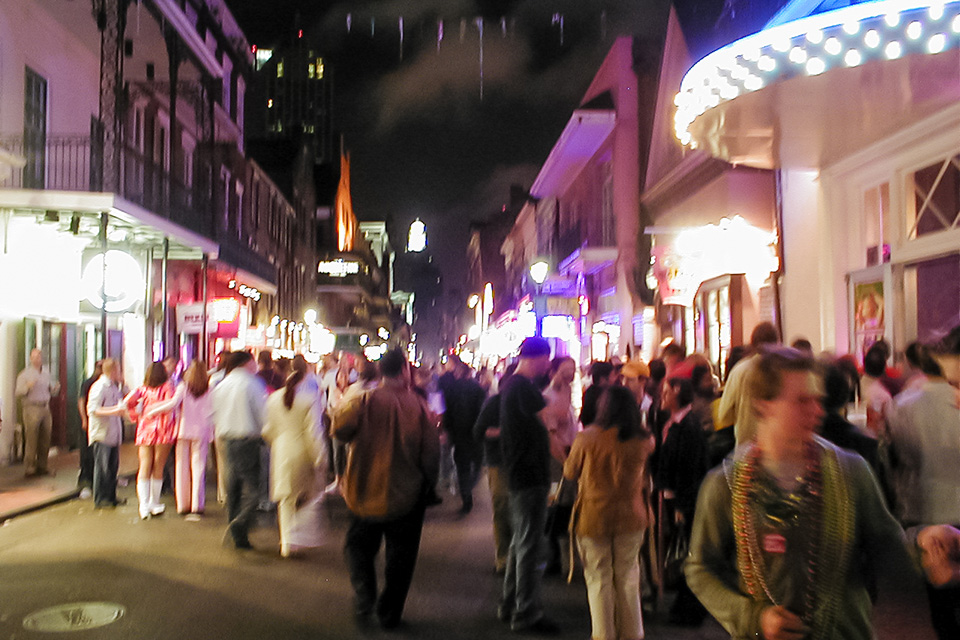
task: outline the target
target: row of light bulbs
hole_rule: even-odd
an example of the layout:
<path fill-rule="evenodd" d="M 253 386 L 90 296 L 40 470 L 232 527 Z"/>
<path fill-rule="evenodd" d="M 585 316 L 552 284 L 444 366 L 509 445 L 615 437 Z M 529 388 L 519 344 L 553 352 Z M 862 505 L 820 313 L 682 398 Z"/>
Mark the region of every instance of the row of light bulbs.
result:
<path fill-rule="evenodd" d="M 936 54 L 960 45 L 960 2 L 919 2 L 915 0 L 889 0 L 885 2 L 861 4 L 799 20 L 746 37 L 711 54 L 696 64 L 683 79 L 680 92 L 675 96 L 675 133 L 682 144 L 696 146 L 688 129 L 694 120 L 708 110 L 745 93 L 755 91 L 768 84 L 802 74 L 819 75 L 828 69 L 840 66 L 855 67 L 870 59 L 898 59 L 906 53 Z"/>

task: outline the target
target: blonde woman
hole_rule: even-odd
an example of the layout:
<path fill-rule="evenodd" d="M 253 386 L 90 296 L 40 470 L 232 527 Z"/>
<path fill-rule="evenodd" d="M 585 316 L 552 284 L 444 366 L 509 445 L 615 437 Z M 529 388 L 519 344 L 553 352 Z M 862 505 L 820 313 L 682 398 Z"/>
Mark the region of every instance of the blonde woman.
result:
<path fill-rule="evenodd" d="M 271 499 L 278 503 L 278 520 L 280 539 L 280 552 L 282 557 L 289 557 L 293 549 L 290 537 L 298 509 L 316 495 L 318 488 L 317 468 L 322 467 L 321 446 L 317 439 L 319 417 L 317 413 L 314 393 L 297 389 L 304 377 L 304 370 L 298 370 L 288 377 L 283 387 L 271 394 L 267 401 L 265 425 L 261 436 L 271 445 L 270 477 Z"/>

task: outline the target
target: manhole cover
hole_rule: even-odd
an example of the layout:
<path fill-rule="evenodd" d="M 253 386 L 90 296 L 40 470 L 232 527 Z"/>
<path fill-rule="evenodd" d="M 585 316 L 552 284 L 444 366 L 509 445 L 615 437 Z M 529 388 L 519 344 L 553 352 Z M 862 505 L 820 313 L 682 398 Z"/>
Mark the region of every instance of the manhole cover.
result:
<path fill-rule="evenodd" d="M 106 602 L 80 602 L 60 605 L 33 612 L 24 618 L 23 627 L 28 630 L 43 632 L 63 632 L 80 631 L 104 626 L 113 623 L 122 617 L 125 611 L 124 607 L 118 604 Z"/>

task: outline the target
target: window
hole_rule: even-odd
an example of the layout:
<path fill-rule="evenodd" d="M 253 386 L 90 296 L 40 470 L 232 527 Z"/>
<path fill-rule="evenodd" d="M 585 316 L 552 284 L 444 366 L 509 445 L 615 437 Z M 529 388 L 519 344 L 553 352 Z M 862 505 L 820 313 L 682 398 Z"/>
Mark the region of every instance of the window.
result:
<path fill-rule="evenodd" d="M 230 200 L 231 172 L 225 167 L 221 167 L 221 182 L 223 187 L 222 220 L 222 227 L 225 231 L 229 231 L 230 227 Z"/>
<path fill-rule="evenodd" d="M 892 231 L 890 217 L 890 186 L 888 182 L 863 191 L 862 204 L 862 215 L 866 253 L 866 266 L 872 266 L 890 261 L 890 248 L 892 241 Z"/>
<path fill-rule="evenodd" d="M 24 115 L 24 154 L 26 161 L 23 171 L 23 187 L 28 188 L 43 188 L 45 181 L 45 167 L 47 120 L 47 81 L 28 67 L 25 70 Z"/>
<path fill-rule="evenodd" d="M 601 230 L 602 246 L 611 246 L 615 245 L 615 227 L 613 179 L 610 163 L 603 163 L 601 171 L 602 179 L 601 214 Z"/>
<path fill-rule="evenodd" d="M 244 185 L 238 180 L 235 185 L 236 201 L 236 208 L 237 214 L 236 218 L 237 222 L 237 238 L 238 240 L 242 239 L 243 229 L 243 221 Z"/>
<path fill-rule="evenodd" d="M 907 209 L 906 222 L 908 239 L 914 239 L 929 234 L 960 227 L 960 153 L 909 174 L 907 178 Z"/>

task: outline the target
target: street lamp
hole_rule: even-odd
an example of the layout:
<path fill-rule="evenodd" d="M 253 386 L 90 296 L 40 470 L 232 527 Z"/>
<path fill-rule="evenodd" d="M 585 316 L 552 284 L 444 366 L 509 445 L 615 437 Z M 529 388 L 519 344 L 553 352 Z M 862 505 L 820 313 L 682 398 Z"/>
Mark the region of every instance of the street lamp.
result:
<path fill-rule="evenodd" d="M 530 276 L 537 285 L 538 289 L 538 292 L 543 283 L 546 279 L 549 269 L 549 264 L 544 260 L 539 260 L 530 265 Z"/>
<path fill-rule="evenodd" d="M 534 299 L 534 310 L 536 318 L 536 336 L 542 336 L 542 319 L 545 314 L 546 308 L 546 301 L 542 293 L 542 285 L 548 275 L 549 265 L 546 261 L 541 259 L 536 261 L 531 265 L 529 270 L 531 278 L 536 284 L 536 293 Z"/>

